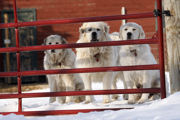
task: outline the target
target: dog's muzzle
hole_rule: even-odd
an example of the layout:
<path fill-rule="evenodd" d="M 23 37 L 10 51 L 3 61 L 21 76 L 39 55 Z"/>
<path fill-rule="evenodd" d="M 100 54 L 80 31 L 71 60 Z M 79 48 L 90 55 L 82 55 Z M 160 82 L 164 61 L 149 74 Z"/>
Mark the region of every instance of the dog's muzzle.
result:
<path fill-rule="evenodd" d="M 97 37 L 97 33 L 96 32 L 92 32 L 92 35 L 91 33 L 92 37 L 91 42 L 97 42 L 98 41 Z"/>
<path fill-rule="evenodd" d="M 127 33 L 127 38 L 128 40 L 132 38 L 132 33 L 130 32 Z"/>

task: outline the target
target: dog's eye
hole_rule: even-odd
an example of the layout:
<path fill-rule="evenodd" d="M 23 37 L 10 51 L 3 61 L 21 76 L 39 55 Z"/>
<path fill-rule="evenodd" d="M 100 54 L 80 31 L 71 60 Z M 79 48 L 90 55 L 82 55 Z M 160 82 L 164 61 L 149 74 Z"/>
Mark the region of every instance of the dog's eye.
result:
<path fill-rule="evenodd" d="M 127 31 L 129 29 L 125 28 L 124 30 Z"/>
<path fill-rule="evenodd" d="M 50 43 L 52 42 L 48 43 L 50 45 L 53 43 Z"/>
<path fill-rule="evenodd" d="M 90 32 L 93 30 L 90 28 L 87 30 Z"/>
<path fill-rule="evenodd" d="M 81 33 L 84 33 L 86 31 L 83 29 L 82 28 Z"/>
<path fill-rule="evenodd" d="M 137 29 L 133 28 L 133 32 L 134 31 Z"/>
<path fill-rule="evenodd" d="M 59 42 L 56 42 L 56 44 L 59 44 Z"/>
<path fill-rule="evenodd" d="M 97 31 L 100 31 L 99 27 L 98 29 L 97 27 Z"/>

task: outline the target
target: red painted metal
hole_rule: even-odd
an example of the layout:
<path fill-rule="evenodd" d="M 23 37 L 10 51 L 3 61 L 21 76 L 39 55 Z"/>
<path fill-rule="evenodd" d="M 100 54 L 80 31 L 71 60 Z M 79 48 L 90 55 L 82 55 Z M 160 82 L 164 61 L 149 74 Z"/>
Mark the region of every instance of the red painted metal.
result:
<path fill-rule="evenodd" d="M 63 96 L 70 96 L 87 95 L 97 95 L 114 94 L 126 94 L 143 93 L 160 93 L 161 88 L 146 88 L 142 89 L 124 89 L 108 90 L 98 90 L 82 91 L 72 91 L 56 92 L 51 92 L 35 93 L 29 93 L 13 94 L 2 94 L 0 95 L 0 99 L 4 99 L 21 98 L 25 98 L 42 97 L 46 97 Z"/>
<path fill-rule="evenodd" d="M 13 0 L 13 4 L 14 14 L 14 21 L 17 25 L 18 22 L 17 9 L 16 3 L 16 0 Z M 20 47 L 19 40 L 19 30 L 17 26 L 15 29 L 16 43 L 16 48 L 19 48 Z M 20 72 L 20 55 L 19 50 L 16 54 L 17 62 L 17 71 Z M 21 76 L 18 75 L 17 77 L 18 89 L 18 94 L 21 94 Z M 18 112 L 22 112 L 22 100 L 20 97 L 18 100 Z"/>
<path fill-rule="evenodd" d="M 159 47 L 159 57 L 160 73 L 160 77 L 161 83 L 160 81 L 161 85 L 161 96 L 162 100 L 164 98 L 166 98 L 166 90 L 165 79 L 165 75 L 164 60 L 164 49 L 163 34 L 163 29 L 162 18 L 162 14 L 156 18 L 159 20 L 157 20 L 158 22 L 158 33 L 159 45 L 158 43 Z M 162 0 L 157 0 L 157 9 L 160 10 L 161 14 L 162 12 Z"/>
<path fill-rule="evenodd" d="M 81 18 L 72 18 L 68 19 L 54 20 L 44 20 L 40 21 L 26 22 L 11 23 L 5 24 L 0 24 L 0 29 L 4 28 L 15 27 L 20 27 L 35 26 L 50 25 L 55 24 L 59 24 L 76 23 L 86 22 L 101 21 L 118 20 L 126 19 L 130 19 L 145 18 L 149 18 L 154 17 L 154 16 L 153 12 L 150 12 L 146 13 L 132 14 L 122 15 L 106 16 L 91 17 Z"/>
<path fill-rule="evenodd" d="M 2 72 L 0 73 L 0 77 L 7 76 L 5 77 L 12 76 L 31 76 L 38 75 L 55 74 L 64 74 L 81 73 L 85 73 L 102 72 L 124 71 L 141 70 L 155 70 L 159 69 L 159 65 L 158 64 L 154 64 L 152 65 L 144 65 L 128 66 L 123 66 L 107 67 L 102 67 L 86 68 L 81 68 L 71 69 L 67 69 L 51 70 L 44 70 L 30 71 L 14 72 Z"/>
<path fill-rule="evenodd" d="M 75 114 L 79 112 L 101 111 L 106 110 L 133 109 L 131 108 L 122 108 L 100 109 L 90 109 L 68 110 L 64 110 L 42 111 L 22 111 L 22 99 L 24 98 L 41 97 L 64 96 L 87 95 L 93 95 L 116 94 L 123 94 L 146 93 L 161 93 L 161 98 L 166 98 L 165 83 L 164 63 L 163 42 L 162 20 L 162 16 L 158 16 L 158 41 L 156 37 L 154 37 L 151 39 L 138 40 L 118 41 L 107 42 L 89 43 L 70 44 L 60 45 L 36 46 L 30 46 L 24 47 L 19 45 L 19 33 L 18 27 L 35 26 L 46 25 L 59 24 L 76 23 L 83 22 L 104 21 L 115 20 L 130 19 L 147 18 L 154 17 L 153 12 L 144 13 L 136 14 L 121 15 L 107 16 L 92 17 L 82 18 L 76 18 L 56 20 L 32 21 L 34 22 L 18 22 L 16 0 L 13 0 L 14 16 L 15 18 L 14 23 L 0 24 L 0 29 L 5 28 L 15 27 L 16 41 L 16 47 L 4 48 L 0 48 L 0 53 L 5 52 L 16 52 L 17 60 L 17 72 L 0 72 L 0 77 L 4 77 L 17 76 L 18 84 L 18 94 L 1 94 L 0 99 L 18 98 L 18 112 L 0 112 L 0 114 L 6 115 L 12 113 L 18 114 L 22 114 L 27 116 L 32 115 L 40 116 L 41 115 L 46 115 L 69 114 Z M 131 44 L 159 44 L 159 64 L 151 65 L 124 66 L 105 67 L 87 68 L 70 69 L 52 70 L 48 70 L 26 71 L 20 71 L 20 52 L 27 51 L 35 51 L 51 49 L 79 48 L 86 47 L 114 46 L 121 45 L 129 45 Z M 21 76 L 37 75 L 56 74 L 69 74 L 76 73 L 99 72 L 105 72 L 120 71 L 143 70 L 156 70 L 158 69 L 160 70 L 161 84 L 161 88 L 155 88 L 133 89 L 127 89 L 105 90 L 83 91 L 54 92 L 34 93 L 22 93 L 21 88 Z M 157 7 L 161 12 L 162 8 L 162 0 L 157 0 Z"/>
<path fill-rule="evenodd" d="M 112 108 L 96 109 L 84 109 L 68 110 L 57 110 L 41 111 L 31 111 L 15 112 L 0 112 L 0 114 L 7 115 L 13 113 L 18 115 L 22 115 L 22 114 L 26 116 L 38 116 L 53 115 L 62 115 L 73 114 L 82 113 L 86 113 L 94 111 L 98 111 L 101 112 L 99 111 L 110 110 L 115 110 L 113 111 L 124 109 L 133 109 L 133 107 L 128 107 L 130 108 L 126 107 L 122 107 L 124 108 Z"/>
<path fill-rule="evenodd" d="M 7 52 L 16 52 L 20 51 L 18 52 L 27 51 L 37 51 L 51 49 L 58 49 L 71 48 L 75 48 L 92 47 L 109 46 L 127 45 L 134 44 L 157 44 L 158 42 L 158 40 L 154 38 L 155 39 L 148 39 L 134 40 L 118 41 L 101 42 L 93 43 L 79 43 L 65 44 L 55 45 L 39 46 L 34 46 L 18 47 L 20 48 L 14 47 L 4 48 L 0 48 L 0 53 Z"/>

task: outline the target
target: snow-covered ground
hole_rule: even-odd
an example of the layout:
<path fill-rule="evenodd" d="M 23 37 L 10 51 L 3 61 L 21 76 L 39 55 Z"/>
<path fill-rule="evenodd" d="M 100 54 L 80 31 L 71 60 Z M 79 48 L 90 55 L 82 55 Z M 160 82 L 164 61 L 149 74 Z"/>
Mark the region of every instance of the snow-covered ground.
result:
<path fill-rule="evenodd" d="M 179 92 L 172 95 L 165 99 L 147 102 L 143 104 L 139 105 L 138 104 L 132 105 L 128 105 L 126 101 L 121 100 L 122 97 L 117 101 L 107 104 L 102 104 L 102 96 L 95 96 L 95 102 L 88 104 L 81 103 L 75 104 L 76 103 L 62 104 L 58 104 L 57 102 L 50 104 L 48 102 L 49 98 L 29 98 L 23 99 L 23 109 L 24 111 L 45 110 L 54 110 L 75 109 L 82 109 L 103 108 L 130 107 L 134 106 L 136 108 L 134 109 L 129 110 L 109 111 L 111 110 L 100 112 L 80 113 L 76 115 L 51 116 L 37 117 L 26 117 L 22 115 L 17 115 L 13 114 L 7 115 L 6 116 L 0 115 L 0 120 L 50 120 L 48 119 L 55 120 L 180 120 L 180 92 Z M 0 112 L 17 111 L 18 102 L 17 99 L 4 99 L 0 100 Z M 102 89 L 102 85 L 100 84 L 94 84 L 93 87 L 95 89 Z M 40 90 L 30 91 L 31 92 L 47 92 L 50 90 L 48 89 L 42 89 L 44 90 Z M 122 88 L 121 84 L 119 87 Z"/>

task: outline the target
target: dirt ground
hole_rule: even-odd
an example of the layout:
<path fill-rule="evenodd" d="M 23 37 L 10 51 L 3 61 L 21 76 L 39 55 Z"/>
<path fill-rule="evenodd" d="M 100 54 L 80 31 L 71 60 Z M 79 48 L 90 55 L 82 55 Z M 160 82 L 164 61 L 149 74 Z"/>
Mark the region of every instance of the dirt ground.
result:
<path fill-rule="evenodd" d="M 37 84 L 22 84 L 22 88 L 21 86 L 22 91 L 28 91 L 40 89 L 48 88 L 48 84 L 46 83 L 37 83 L 39 84 L 35 83 Z M 19 91 L 18 90 L 18 86 L 16 85 L 1 85 L 0 88 L 0 93 L 11 93 Z"/>

